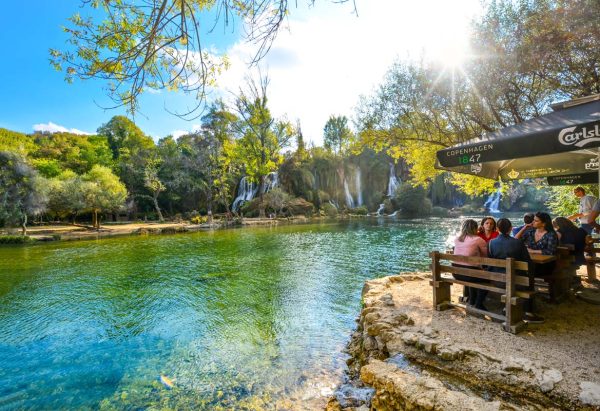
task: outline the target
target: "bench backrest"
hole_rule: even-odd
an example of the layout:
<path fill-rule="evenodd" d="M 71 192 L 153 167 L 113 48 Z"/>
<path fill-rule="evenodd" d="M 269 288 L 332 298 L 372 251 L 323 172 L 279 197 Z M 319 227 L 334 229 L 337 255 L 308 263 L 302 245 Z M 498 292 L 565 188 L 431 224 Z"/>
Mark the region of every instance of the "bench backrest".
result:
<path fill-rule="evenodd" d="M 435 280 L 438 280 L 441 273 L 446 273 L 457 274 L 502 283 L 506 283 L 508 287 L 514 288 L 515 285 L 529 286 L 529 277 L 521 275 L 517 275 L 517 271 L 528 271 L 529 267 L 527 262 L 522 261 L 518 261 L 512 258 L 502 259 L 497 259 L 482 257 L 476 257 L 462 256 L 434 251 L 430 255 L 432 258 L 432 272 Z M 476 266 L 484 265 L 490 267 L 496 267 L 505 269 L 505 273 L 497 272 L 492 272 L 482 268 L 474 267 L 461 267 L 451 264 L 451 263 L 463 265 Z M 448 264 L 443 263 L 444 260 L 452 262 Z"/>

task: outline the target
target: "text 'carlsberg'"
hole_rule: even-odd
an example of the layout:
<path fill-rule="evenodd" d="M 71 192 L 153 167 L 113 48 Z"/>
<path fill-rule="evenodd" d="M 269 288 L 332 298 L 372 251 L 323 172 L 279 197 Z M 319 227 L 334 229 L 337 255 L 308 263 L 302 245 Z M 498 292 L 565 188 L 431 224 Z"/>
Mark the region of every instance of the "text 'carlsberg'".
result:
<path fill-rule="evenodd" d="M 596 124 L 594 128 L 590 128 L 584 127 L 579 131 L 576 132 L 577 126 L 569 127 L 561 130 L 558 136 L 559 142 L 564 145 L 573 145 L 580 147 L 592 142 L 600 141 L 600 125 Z"/>

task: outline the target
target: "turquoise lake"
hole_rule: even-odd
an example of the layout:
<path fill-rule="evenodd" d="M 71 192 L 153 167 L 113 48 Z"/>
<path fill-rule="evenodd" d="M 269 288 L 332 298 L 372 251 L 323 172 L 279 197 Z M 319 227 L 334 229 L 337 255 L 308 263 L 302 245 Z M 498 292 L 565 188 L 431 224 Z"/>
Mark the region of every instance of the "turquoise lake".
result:
<path fill-rule="evenodd" d="M 443 248 L 447 237 L 458 229 L 459 219 L 432 218 L 425 220 L 395 220 L 375 219 L 346 222 L 235 229 L 165 236 L 142 236 L 0 248 L 0 409 L 139 409 L 159 407 L 185 409 L 272 409 L 285 406 L 300 410 L 322 405 L 342 378 L 347 357 L 343 352 L 360 309 L 360 293 L 364 280 L 403 272 L 428 269 L 428 251 Z M 160 380 L 163 375 L 173 382 L 172 388 Z"/>

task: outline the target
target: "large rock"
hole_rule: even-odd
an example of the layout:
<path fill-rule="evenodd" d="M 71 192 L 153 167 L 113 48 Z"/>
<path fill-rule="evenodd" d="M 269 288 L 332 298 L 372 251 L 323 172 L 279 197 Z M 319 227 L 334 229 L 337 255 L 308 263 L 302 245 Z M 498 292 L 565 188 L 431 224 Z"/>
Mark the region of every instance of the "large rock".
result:
<path fill-rule="evenodd" d="M 585 382 L 580 382 L 580 386 L 581 390 L 579 397 L 580 400 L 583 404 L 595 406 L 600 406 L 600 385 L 592 382 L 583 381 Z"/>
<path fill-rule="evenodd" d="M 373 359 L 369 364 L 363 367 L 361 371 L 361 379 L 375 388 L 376 392 L 372 399 L 371 407 L 380 411 L 405 409 L 418 410 L 475 410 L 479 411 L 494 410 L 499 410 L 502 404 L 498 401 L 487 401 L 479 397 L 469 395 L 463 392 L 451 390 L 445 387 L 443 383 L 436 379 L 426 375 L 415 375 L 405 372 L 394 365 Z"/>

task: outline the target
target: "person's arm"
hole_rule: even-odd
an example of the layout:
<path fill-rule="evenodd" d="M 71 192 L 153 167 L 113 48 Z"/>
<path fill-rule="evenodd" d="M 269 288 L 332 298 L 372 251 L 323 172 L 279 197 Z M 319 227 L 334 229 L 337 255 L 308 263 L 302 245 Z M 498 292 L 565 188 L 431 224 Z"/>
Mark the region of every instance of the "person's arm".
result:
<path fill-rule="evenodd" d="M 581 213 L 575 213 L 577 214 L 573 214 L 567 217 L 569 220 L 573 221 L 583 216 L 583 214 Z"/>
<path fill-rule="evenodd" d="M 480 241 L 478 242 L 479 252 L 481 257 L 487 257 L 488 255 L 488 245 L 485 240 L 484 240 L 480 238 Z"/>
<path fill-rule="evenodd" d="M 516 233 L 514 237 L 518 239 L 520 239 L 527 230 L 532 227 L 532 224 L 530 222 L 529 224 L 525 224 L 518 233 Z"/>

